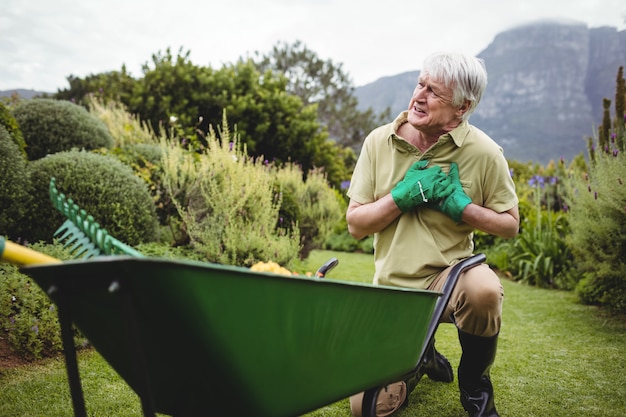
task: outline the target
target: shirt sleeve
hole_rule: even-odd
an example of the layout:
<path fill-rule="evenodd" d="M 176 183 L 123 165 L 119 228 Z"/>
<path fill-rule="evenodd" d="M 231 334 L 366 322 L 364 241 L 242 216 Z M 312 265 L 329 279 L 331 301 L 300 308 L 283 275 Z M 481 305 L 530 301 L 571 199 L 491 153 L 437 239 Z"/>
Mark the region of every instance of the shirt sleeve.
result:
<path fill-rule="evenodd" d="M 359 156 L 352 174 L 350 185 L 347 192 L 349 198 L 361 204 L 366 204 L 375 201 L 373 173 L 373 162 L 371 156 L 371 148 L 370 146 L 371 140 L 369 135 L 365 140 Z"/>
<path fill-rule="evenodd" d="M 507 211 L 516 206 L 519 202 L 516 192 L 516 188 L 509 169 L 508 163 L 502 153 L 494 157 L 488 166 L 485 178 L 486 191 L 484 197 L 484 206 L 500 213 Z"/>

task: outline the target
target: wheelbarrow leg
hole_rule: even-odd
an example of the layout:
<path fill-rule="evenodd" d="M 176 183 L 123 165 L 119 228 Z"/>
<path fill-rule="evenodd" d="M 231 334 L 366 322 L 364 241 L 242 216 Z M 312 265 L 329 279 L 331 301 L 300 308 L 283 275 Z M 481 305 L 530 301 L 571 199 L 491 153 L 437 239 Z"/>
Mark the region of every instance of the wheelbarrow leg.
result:
<path fill-rule="evenodd" d="M 55 286 L 52 286 L 48 291 L 49 293 L 58 292 L 60 301 L 57 305 L 59 322 L 61 328 L 61 332 L 66 368 L 75 417 L 87 417 L 84 398 L 80 378 L 76 350 L 74 344 L 71 315 L 69 304 L 66 299 L 66 295 Z"/>

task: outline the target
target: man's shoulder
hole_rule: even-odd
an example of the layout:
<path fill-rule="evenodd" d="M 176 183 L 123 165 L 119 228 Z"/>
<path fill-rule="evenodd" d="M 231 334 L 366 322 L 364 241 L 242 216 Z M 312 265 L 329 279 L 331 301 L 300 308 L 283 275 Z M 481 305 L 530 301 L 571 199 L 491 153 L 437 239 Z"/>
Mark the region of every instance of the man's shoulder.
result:
<path fill-rule="evenodd" d="M 503 151 L 502 147 L 490 136 L 482 130 L 474 125 L 468 123 L 468 133 L 466 137 L 466 143 L 480 146 L 484 150 L 490 150 L 494 152 L 502 153 Z"/>

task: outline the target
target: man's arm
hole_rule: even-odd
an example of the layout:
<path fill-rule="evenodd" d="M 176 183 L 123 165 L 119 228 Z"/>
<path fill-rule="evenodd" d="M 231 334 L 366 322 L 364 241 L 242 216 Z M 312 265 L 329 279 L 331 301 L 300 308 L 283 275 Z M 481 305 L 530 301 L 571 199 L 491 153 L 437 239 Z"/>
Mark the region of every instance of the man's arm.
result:
<path fill-rule="evenodd" d="M 348 207 L 346 217 L 350 234 L 357 239 L 361 239 L 371 234 L 381 231 L 400 215 L 401 211 L 394 202 L 390 194 L 372 203 L 364 204 L 351 200 Z M 498 213 L 490 209 L 471 203 L 462 212 L 462 220 L 477 229 L 490 234 L 505 238 L 514 238 L 519 232 L 519 213 L 518 205 L 503 213 Z"/>
<path fill-rule="evenodd" d="M 518 234 L 519 228 L 519 211 L 517 205 L 511 209 L 502 213 L 498 213 L 490 209 L 472 203 L 466 206 L 462 213 L 462 220 L 466 223 L 481 231 L 504 238 L 513 238 Z"/>
<path fill-rule="evenodd" d="M 361 204 L 351 199 L 346 214 L 346 218 L 350 234 L 357 239 L 361 239 L 369 235 L 380 231 L 387 227 L 392 222 L 402 213 L 392 198 L 391 193 L 381 198 L 373 203 Z"/>

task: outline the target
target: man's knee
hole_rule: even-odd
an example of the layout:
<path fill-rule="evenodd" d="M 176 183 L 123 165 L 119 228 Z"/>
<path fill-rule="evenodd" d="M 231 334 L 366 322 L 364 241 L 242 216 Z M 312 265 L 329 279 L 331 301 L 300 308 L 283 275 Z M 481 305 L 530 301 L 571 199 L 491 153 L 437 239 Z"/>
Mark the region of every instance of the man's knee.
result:
<path fill-rule="evenodd" d="M 458 295 L 456 302 L 455 320 L 458 327 L 468 333 L 483 336 L 492 336 L 500 331 L 502 308 L 504 294 L 502 286 L 498 277 L 487 265 L 481 265 L 466 271 L 457 285 Z"/>

